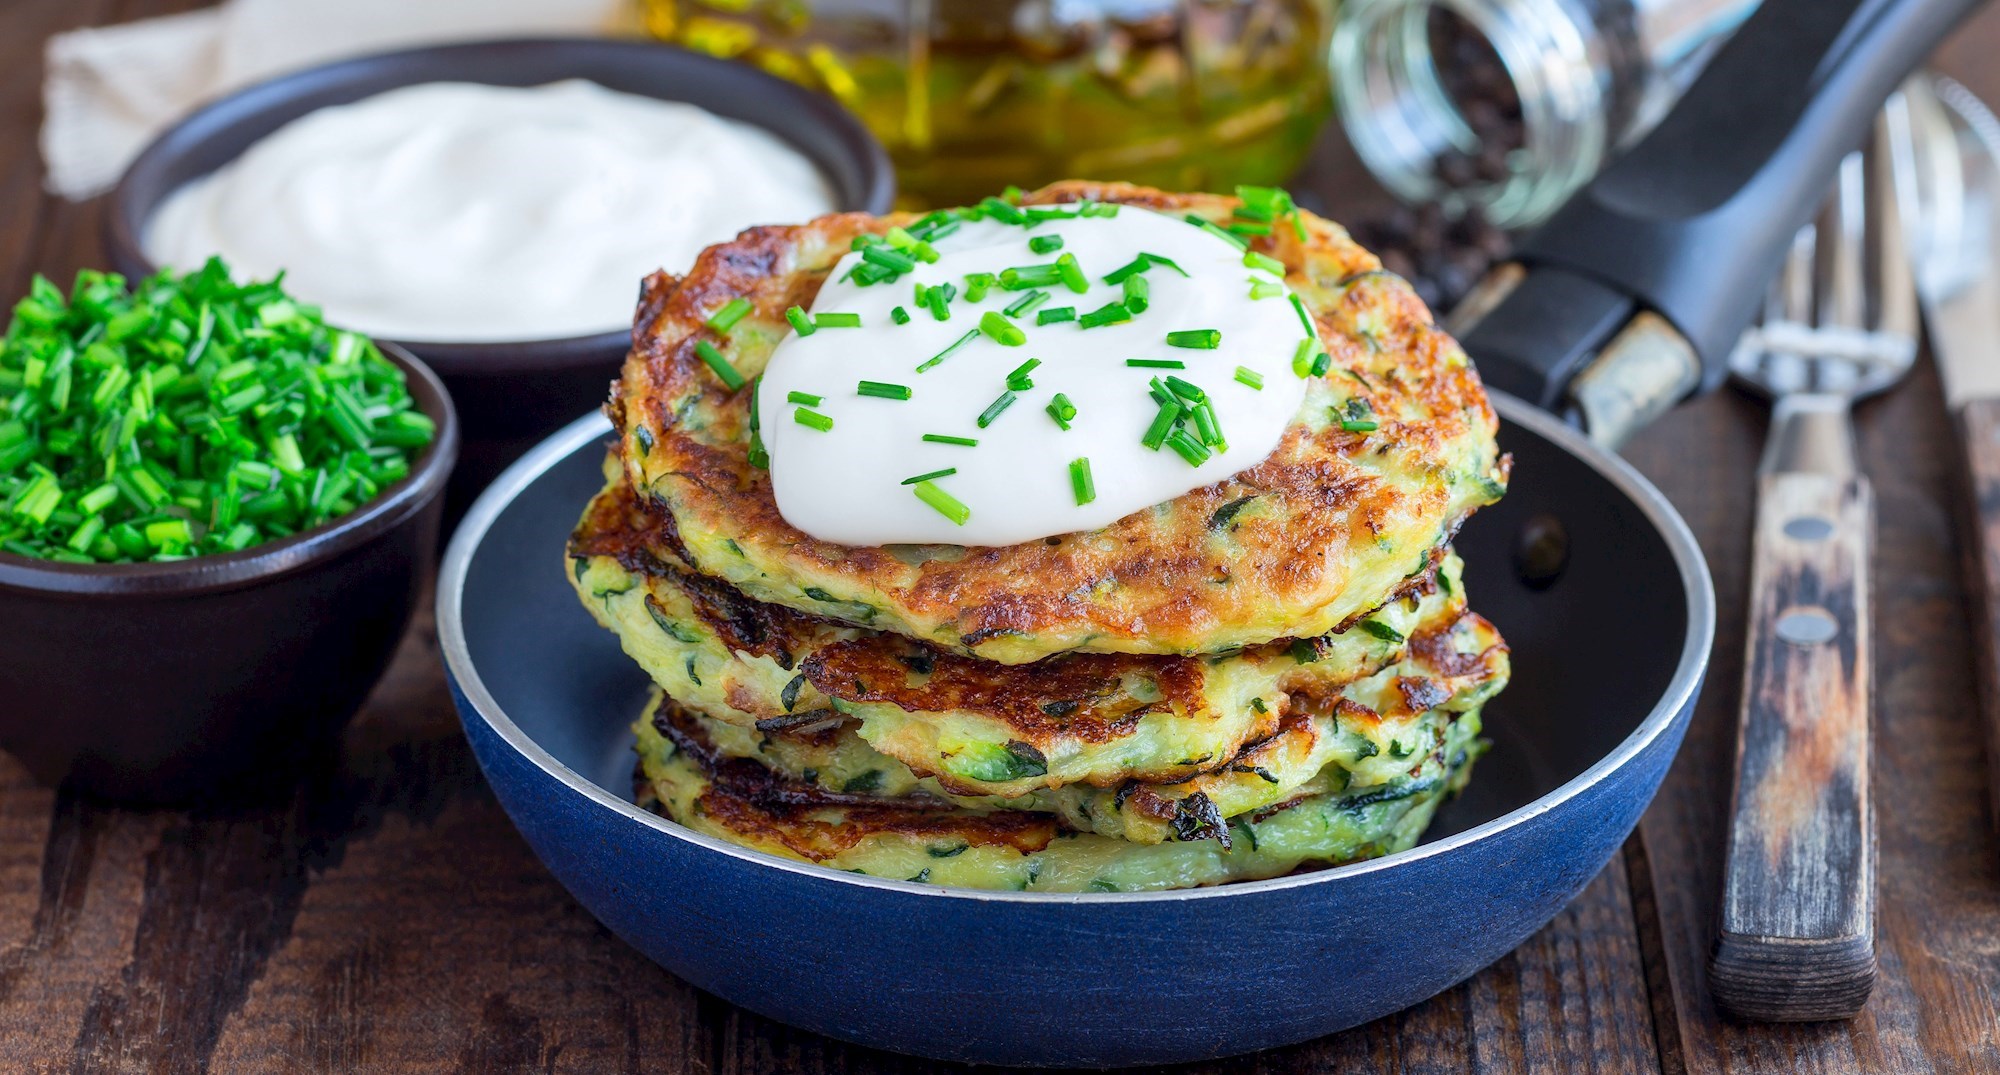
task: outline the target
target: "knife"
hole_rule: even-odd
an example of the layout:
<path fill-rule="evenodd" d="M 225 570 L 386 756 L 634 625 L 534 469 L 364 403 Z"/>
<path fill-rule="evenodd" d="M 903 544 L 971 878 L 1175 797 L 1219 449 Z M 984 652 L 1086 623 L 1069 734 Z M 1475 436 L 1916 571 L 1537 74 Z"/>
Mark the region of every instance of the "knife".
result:
<path fill-rule="evenodd" d="M 1896 154 L 1899 188 L 1916 201 L 1904 217 L 1924 224 L 1907 232 L 1919 299 L 1949 412 L 1955 419 L 1960 437 L 1964 568 L 1969 586 L 1989 772 L 1989 802 L 1995 827 L 2000 829 L 2000 345 L 2000 172 L 2000 120 L 1966 87 L 1941 76 L 1918 75 L 1905 86 L 1907 138 L 1894 140 L 1904 149 Z"/>

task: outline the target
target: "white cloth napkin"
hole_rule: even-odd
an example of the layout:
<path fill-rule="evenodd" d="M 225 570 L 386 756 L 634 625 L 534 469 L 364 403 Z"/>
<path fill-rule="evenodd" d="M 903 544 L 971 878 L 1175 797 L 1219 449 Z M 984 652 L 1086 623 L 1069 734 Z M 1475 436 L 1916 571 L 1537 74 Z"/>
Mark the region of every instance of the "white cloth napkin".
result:
<path fill-rule="evenodd" d="M 206 101 L 273 75 L 343 58 L 416 45 L 527 35 L 581 35 L 624 31 L 634 23 L 636 3 L 630 0 L 226 0 L 219 7 L 116 26 L 75 31 L 53 37 L 46 48 L 45 117 L 40 139 L 49 190 L 75 200 L 99 194 L 113 185 L 127 164 L 159 131 Z"/>

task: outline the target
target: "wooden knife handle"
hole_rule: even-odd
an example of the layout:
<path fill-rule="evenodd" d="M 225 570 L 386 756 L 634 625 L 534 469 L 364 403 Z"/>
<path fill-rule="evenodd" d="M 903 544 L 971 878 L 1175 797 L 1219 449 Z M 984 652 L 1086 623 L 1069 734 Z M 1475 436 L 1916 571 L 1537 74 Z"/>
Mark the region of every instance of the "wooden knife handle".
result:
<path fill-rule="evenodd" d="M 1873 537 L 1873 497 L 1865 477 L 1783 472 L 1761 476 L 1752 563 L 1750 614 L 1737 769 L 1719 934 L 1711 964 L 1711 987 L 1718 1004 L 1739 1016 L 1768 1022 L 1848 1018 L 1864 1006 L 1874 983 L 1875 840 L 1870 795 L 1871 632 L 1868 569 Z"/>
<path fill-rule="evenodd" d="M 1962 516 L 1964 535 L 1962 544 L 1976 646 L 1974 655 L 1979 678 L 1989 777 L 1988 803 L 1996 830 L 2000 830 L 2000 400 L 1982 399 L 1968 402 L 1960 412 L 1959 424 L 1967 489 Z"/>

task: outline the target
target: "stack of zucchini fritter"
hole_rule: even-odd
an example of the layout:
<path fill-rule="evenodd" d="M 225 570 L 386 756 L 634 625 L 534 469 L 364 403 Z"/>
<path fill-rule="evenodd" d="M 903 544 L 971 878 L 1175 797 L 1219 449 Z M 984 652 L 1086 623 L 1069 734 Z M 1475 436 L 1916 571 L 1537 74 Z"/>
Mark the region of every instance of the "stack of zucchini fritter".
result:
<path fill-rule="evenodd" d="M 1471 367 L 1411 292 L 1331 223 L 1303 216 L 1304 239 L 1278 228 L 1256 248 L 1285 262 L 1331 359 L 1276 453 L 1258 466 L 1102 529 L 1005 548 L 831 546 L 785 525 L 750 450 L 750 388 L 730 390 L 694 350 L 700 340 L 725 350 L 733 368 L 753 378 L 787 328 L 783 310 L 809 300 L 853 237 L 900 221 L 846 214 L 799 227 L 758 229 L 705 253 L 689 275 L 648 281 L 634 349 L 611 409 L 618 432 L 602 490 L 571 539 L 569 570 L 582 600 L 660 687 L 637 723 L 640 801 L 693 830 L 787 857 L 888 878 L 1035 891 L 1131 891 L 1213 884 L 1374 857 L 1411 846 L 1479 752 L 1480 708 L 1507 679 L 1507 648 L 1491 625 L 1470 611 L 1449 537 L 1466 516 L 1504 491 L 1493 416 Z M 1028 205 L 1094 198 L 1230 220 L 1236 200 L 1071 182 L 1029 195 Z M 753 309 L 725 338 L 703 326 L 707 311 L 741 296 Z M 1362 401 L 1373 421 L 1343 422 Z"/>

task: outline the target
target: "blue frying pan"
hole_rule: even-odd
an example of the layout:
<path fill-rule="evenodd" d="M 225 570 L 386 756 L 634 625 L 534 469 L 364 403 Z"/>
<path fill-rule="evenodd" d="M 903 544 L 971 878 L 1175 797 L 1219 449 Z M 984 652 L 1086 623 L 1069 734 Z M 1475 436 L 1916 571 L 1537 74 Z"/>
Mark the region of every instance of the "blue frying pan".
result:
<path fill-rule="evenodd" d="M 1501 447 L 1516 459 L 1508 497 L 1473 518 L 1457 540 L 1482 613 L 1505 631 L 1515 654 L 1513 682 L 1486 712 L 1493 747 L 1464 795 L 1444 808 L 1422 846 L 1367 863 L 1253 883 L 1169 893 L 1069 895 L 956 890 L 835 872 L 739 848 L 683 829 L 632 805 L 631 721 L 645 698 L 646 679 L 577 604 L 560 568 L 567 531 L 598 486 L 608 425 L 596 415 L 575 422 L 517 463 L 473 506 L 452 543 L 439 582 L 437 621 L 444 656 L 469 739 L 501 803 L 552 873 L 614 933 L 693 985 L 774 1019 L 853 1042 L 935 1058 L 1001 1064 L 1117 1066 L 1191 1061 L 1289 1044 L 1360 1024 L 1430 997 L 1477 972 L 1544 925 L 1607 863 L 1655 792 L 1681 739 L 1714 637 L 1713 592 L 1698 548 L 1671 506 L 1632 468 L 1546 410 L 1567 400 L 1602 438 L 1709 378 L 1846 150 L 1859 144 L 1878 103 L 1969 8 L 1973 0 L 1767 0 L 1665 123 L 1523 246 L 1522 266 L 1482 291 L 1486 315 L 1463 338 L 1496 391 Z"/>

